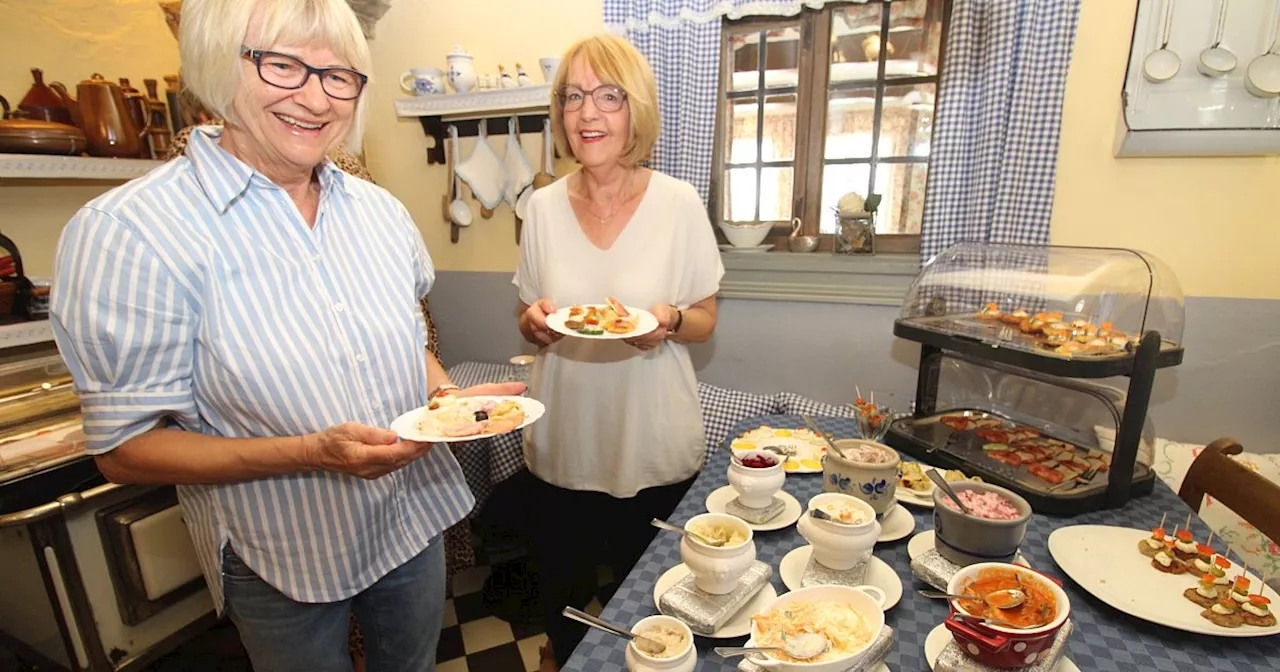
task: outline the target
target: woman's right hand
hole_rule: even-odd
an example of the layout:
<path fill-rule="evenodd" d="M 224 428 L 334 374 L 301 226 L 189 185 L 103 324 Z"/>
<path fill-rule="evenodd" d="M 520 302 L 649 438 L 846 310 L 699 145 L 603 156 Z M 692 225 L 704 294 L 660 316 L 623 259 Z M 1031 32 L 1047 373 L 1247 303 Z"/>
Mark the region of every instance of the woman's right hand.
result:
<path fill-rule="evenodd" d="M 375 479 L 399 469 L 428 453 L 433 444 L 400 439 L 394 431 L 367 426 L 359 423 L 351 422 L 335 426 L 318 433 L 305 437 L 308 454 L 308 463 L 327 471 L 343 473 L 367 479 Z"/>
<path fill-rule="evenodd" d="M 546 325 L 546 317 L 556 311 L 554 304 L 550 299 L 540 299 L 526 309 L 522 317 L 526 330 L 526 339 L 537 345 L 548 346 L 563 338 L 563 334 L 552 330 Z"/>

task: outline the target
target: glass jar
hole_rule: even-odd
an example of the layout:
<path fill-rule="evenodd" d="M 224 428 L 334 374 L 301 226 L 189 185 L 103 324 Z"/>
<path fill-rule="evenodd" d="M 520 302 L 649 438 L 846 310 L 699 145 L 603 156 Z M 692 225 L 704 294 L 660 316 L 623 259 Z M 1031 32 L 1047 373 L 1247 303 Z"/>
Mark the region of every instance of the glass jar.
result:
<path fill-rule="evenodd" d="M 874 254 L 875 248 L 875 215 L 872 211 L 838 215 L 838 224 L 833 246 L 835 254 Z"/>

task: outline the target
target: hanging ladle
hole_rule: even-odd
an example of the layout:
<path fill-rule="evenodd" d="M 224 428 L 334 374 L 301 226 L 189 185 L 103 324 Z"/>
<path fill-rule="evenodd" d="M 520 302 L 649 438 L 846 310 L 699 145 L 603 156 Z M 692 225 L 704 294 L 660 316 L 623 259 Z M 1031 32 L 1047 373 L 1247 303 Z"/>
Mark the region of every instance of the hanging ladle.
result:
<path fill-rule="evenodd" d="M 1219 77 L 1224 76 L 1236 68 L 1238 60 L 1234 53 L 1221 45 L 1223 38 L 1228 5 L 1228 0 L 1221 0 L 1213 44 L 1203 50 L 1198 57 L 1197 70 L 1203 75 L 1209 77 Z"/>
<path fill-rule="evenodd" d="M 1165 16 L 1161 47 L 1148 55 L 1143 61 L 1143 73 L 1146 79 L 1154 83 L 1162 83 L 1171 79 L 1180 71 L 1181 59 L 1177 54 L 1168 48 L 1175 7 L 1175 0 L 1167 0 L 1165 4 Z"/>

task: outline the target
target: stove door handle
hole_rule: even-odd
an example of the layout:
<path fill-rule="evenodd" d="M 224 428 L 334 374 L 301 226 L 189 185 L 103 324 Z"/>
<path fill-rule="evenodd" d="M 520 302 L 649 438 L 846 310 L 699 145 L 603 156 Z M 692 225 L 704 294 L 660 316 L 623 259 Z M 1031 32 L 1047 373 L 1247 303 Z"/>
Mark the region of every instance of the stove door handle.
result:
<path fill-rule="evenodd" d="M 81 492 L 64 495 L 53 501 L 30 508 L 0 516 L 0 529 L 29 525 L 78 507 L 89 501 L 118 490 L 125 487 L 137 487 L 111 483 L 107 483 Z"/>

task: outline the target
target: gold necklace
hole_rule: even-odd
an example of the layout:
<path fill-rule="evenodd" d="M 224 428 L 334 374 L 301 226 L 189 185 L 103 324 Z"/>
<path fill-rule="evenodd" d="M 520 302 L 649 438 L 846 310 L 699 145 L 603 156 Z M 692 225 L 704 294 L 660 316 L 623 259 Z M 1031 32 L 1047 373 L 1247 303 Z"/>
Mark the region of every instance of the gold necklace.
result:
<path fill-rule="evenodd" d="M 603 217 L 596 213 L 592 207 L 594 204 L 588 195 L 580 194 L 575 194 L 587 204 L 587 213 L 597 220 L 597 225 L 604 225 L 616 215 L 620 205 L 629 201 L 631 197 L 621 198 L 615 198 L 612 208 L 608 214 Z M 630 175 L 624 182 L 623 187 L 618 191 L 619 196 L 626 194 L 630 179 Z M 585 179 L 584 177 L 583 187 L 585 192 Z"/>

